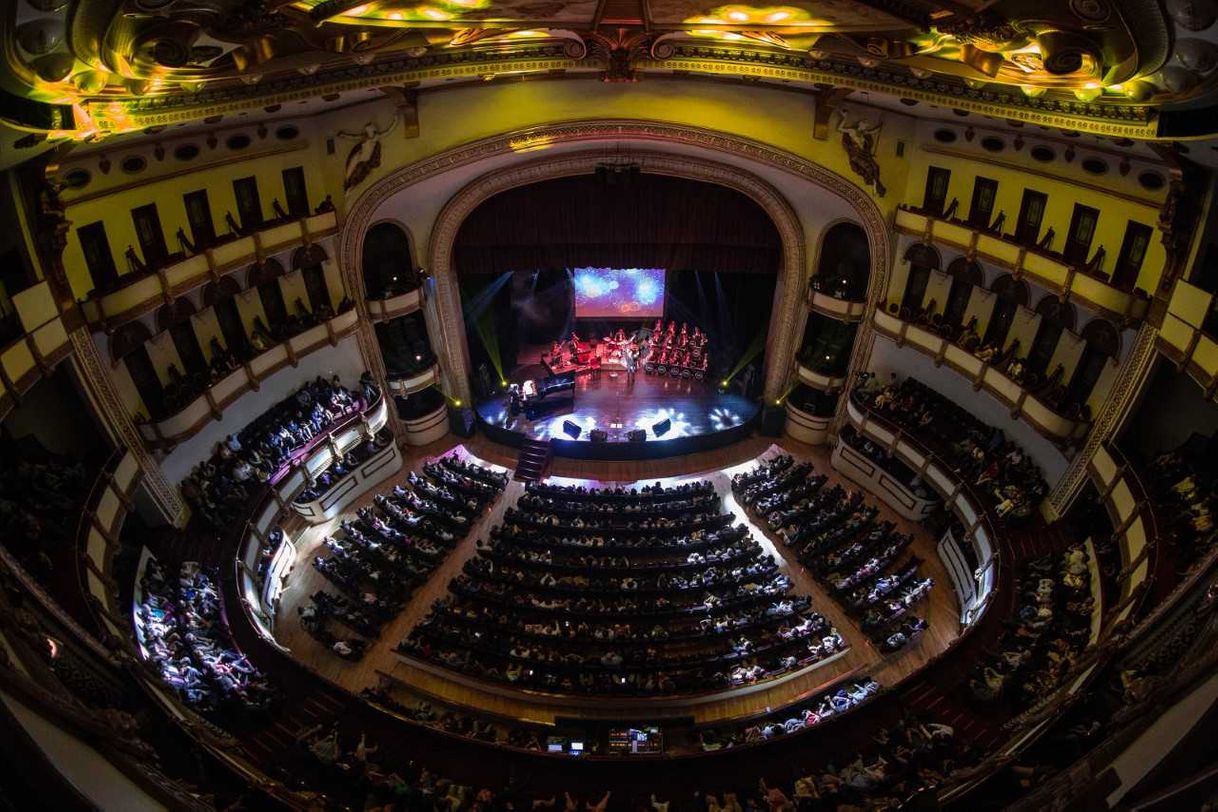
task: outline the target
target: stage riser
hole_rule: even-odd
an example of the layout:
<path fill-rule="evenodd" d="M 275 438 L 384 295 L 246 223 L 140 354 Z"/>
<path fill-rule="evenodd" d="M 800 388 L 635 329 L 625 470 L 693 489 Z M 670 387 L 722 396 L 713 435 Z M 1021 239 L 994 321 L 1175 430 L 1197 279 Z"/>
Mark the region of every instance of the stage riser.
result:
<path fill-rule="evenodd" d="M 667 458 L 720 448 L 739 441 L 751 435 L 758 420 L 759 413 L 736 426 L 717 432 L 664 440 L 651 439 L 640 442 L 593 442 L 589 440 L 572 440 L 550 439 L 553 456 L 576 459 L 619 461 Z M 494 441 L 517 448 L 521 447 L 528 438 L 524 435 L 489 423 L 479 416 L 478 424 L 485 435 Z"/>

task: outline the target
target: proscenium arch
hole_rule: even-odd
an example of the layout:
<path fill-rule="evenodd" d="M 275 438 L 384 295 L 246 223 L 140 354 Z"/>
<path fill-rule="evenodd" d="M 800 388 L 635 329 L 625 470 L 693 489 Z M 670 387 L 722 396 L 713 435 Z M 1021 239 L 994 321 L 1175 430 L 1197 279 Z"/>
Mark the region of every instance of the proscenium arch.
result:
<path fill-rule="evenodd" d="M 671 176 L 718 184 L 745 194 L 760 205 L 774 223 L 782 242 L 782 260 L 771 311 L 773 324 L 780 327 L 769 331 L 766 343 L 766 396 L 770 397 L 784 389 L 790 359 L 785 353 L 787 325 L 793 325 L 801 314 L 803 285 L 804 245 L 802 228 L 792 207 L 773 187 L 757 178 L 746 176 L 738 168 L 706 160 L 646 151 L 621 150 L 617 154 L 641 165 L 643 173 Z M 588 174 L 604 161 L 604 151 L 597 150 L 530 162 L 485 175 L 458 192 L 441 211 L 431 241 L 432 270 L 437 284 L 436 292 L 446 331 L 453 322 L 460 331 L 461 357 L 449 385 L 460 388 L 462 397 L 468 398 L 468 349 L 456 272 L 451 263 L 456 231 L 448 232 L 450 222 L 459 226 L 478 205 L 497 194 L 519 186 L 557 178 Z"/>
<path fill-rule="evenodd" d="M 773 397 L 784 391 L 789 378 L 803 302 L 805 240 L 803 228 L 787 201 L 766 181 L 741 168 L 698 157 L 668 152 L 648 152 L 630 142 L 650 142 L 706 150 L 782 171 L 823 188 L 853 208 L 868 237 L 871 254 L 868 302 L 886 287 L 892 247 L 886 219 L 869 193 L 840 175 L 798 155 L 747 138 L 701 128 L 633 120 L 593 120 L 542 126 L 474 141 L 401 168 L 374 183 L 350 205 L 340 241 L 341 268 L 350 290 L 360 290 L 358 272 L 363 236 L 384 201 L 412 185 L 477 162 L 542 146 L 613 142 L 615 153 L 633 160 L 651 156 L 647 171 L 660 172 L 659 165 L 668 164 L 671 174 L 733 187 L 756 200 L 774 220 L 784 244 L 783 269 L 775 294 L 780 318 L 767 339 L 766 396 Z M 459 191 L 441 210 L 430 234 L 428 271 L 432 272 L 441 326 L 435 339 L 451 396 L 469 400 L 468 359 L 459 295 L 451 267 L 452 244 L 462 220 L 485 196 L 538 180 L 589 171 L 605 159 L 604 149 L 587 153 L 571 153 L 491 171 Z M 373 336 L 360 329 L 361 346 L 369 363 L 383 375 Z M 580 155 L 585 163 L 579 168 L 555 173 L 553 167 Z M 362 300 L 356 304 L 366 325 L 366 306 Z"/>

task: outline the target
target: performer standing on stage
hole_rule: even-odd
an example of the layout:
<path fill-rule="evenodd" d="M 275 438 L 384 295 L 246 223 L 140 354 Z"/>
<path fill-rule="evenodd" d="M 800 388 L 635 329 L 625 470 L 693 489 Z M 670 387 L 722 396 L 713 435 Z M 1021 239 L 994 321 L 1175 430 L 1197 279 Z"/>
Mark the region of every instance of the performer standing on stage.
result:
<path fill-rule="evenodd" d="M 640 351 L 639 347 L 636 341 L 632 339 L 627 346 L 623 354 L 627 377 L 627 385 L 633 385 L 635 379 Z"/>

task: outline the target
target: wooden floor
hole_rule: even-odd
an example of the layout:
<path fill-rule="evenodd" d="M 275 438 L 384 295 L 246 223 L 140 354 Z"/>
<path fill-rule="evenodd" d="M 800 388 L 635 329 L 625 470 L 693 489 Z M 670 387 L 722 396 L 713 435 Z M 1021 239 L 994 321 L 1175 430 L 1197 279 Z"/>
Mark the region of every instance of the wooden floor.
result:
<path fill-rule="evenodd" d="M 741 507 L 730 494 L 730 474 L 753 467 L 755 461 L 784 451 L 813 463 L 818 471 L 847 488 L 858 489 L 830 468 L 828 447 L 811 447 L 784 438 L 780 447 L 763 438 L 751 438 L 727 448 L 662 460 L 616 462 L 554 459 L 550 476 L 615 484 L 641 480 L 706 478 L 712 480 L 728 508 L 753 529 L 755 536 L 791 577 L 794 591 L 811 596 L 814 610 L 826 616 L 851 645 L 847 653 L 778 684 L 696 705 L 692 712 L 698 723 L 739 719 L 801 700 L 848 675 L 868 675 L 891 689 L 946 649 L 960 633 L 958 602 L 936 551 L 935 542 L 920 526 L 895 515 L 880 503 L 881 515 L 915 537 L 910 551 L 923 560 L 922 573 L 935 579 L 929 600 L 917 608 L 931 625 L 915 645 L 883 657 L 864 633 L 817 581 Z M 607 700 L 574 698 L 554 705 L 499 685 L 479 687 L 406 666 L 392 649 L 424 615 L 475 550 L 475 542 L 500 521 L 503 511 L 523 493 L 523 484 L 514 482 L 411 600 L 401 614 L 389 624 L 361 662 L 352 664 L 327 651 L 298 626 L 296 611 L 317 589 L 336 590 L 310 564 L 322 540 L 343 518 L 306 531 L 301 540 L 299 558 L 283 592 L 276 630 L 277 640 L 321 676 L 354 693 L 378 683 L 382 672 L 402 681 L 408 691 L 504 717 L 551 724 L 558 716 L 594 718 L 626 714 Z M 515 451 L 478 437 L 463 442 L 451 437 L 407 454 L 403 470 L 376 490 L 382 493 L 405 479 L 406 471 L 420 468 L 424 460 L 455 447 L 485 463 L 511 468 Z M 373 498 L 369 493 L 350 508 L 349 515 Z M 665 714 L 660 700 L 650 710 L 657 718 Z M 637 700 L 628 712 L 637 718 L 641 709 Z"/>

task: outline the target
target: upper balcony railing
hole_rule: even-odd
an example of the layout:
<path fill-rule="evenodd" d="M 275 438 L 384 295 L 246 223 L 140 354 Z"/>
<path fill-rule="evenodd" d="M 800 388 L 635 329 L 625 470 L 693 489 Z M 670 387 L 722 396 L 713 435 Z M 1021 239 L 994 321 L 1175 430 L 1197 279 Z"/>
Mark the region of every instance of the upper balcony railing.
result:
<path fill-rule="evenodd" d="M 366 300 L 369 319 L 374 322 L 388 321 L 419 310 L 422 304 L 422 288 L 416 289 L 382 298 L 370 298 Z"/>
<path fill-rule="evenodd" d="M 1175 285 L 1158 331 L 1157 345 L 1162 352 L 1174 361 L 1179 369 L 1188 372 L 1211 398 L 1218 392 L 1218 340 L 1206 331 L 1215 295 L 1180 279 Z"/>
<path fill-rule="evenodd" d="M 809 285 L 808 294 L 808 305 L 814 311 L 841 321 L 858 321 L 862 319 L 866 310 L 866 300 L 857 300 L 847 295 L 846 291 L 822 286 L 818 284 L 818 279 L 814 276 Z"/>
<path fill-rule="evenodd" d="M 358 316 L 354 308 L 349 308 L 335 316 L 265 350 L 210 386 L 175 413 L 156 421 L 143 422 L 138 426 L 142 436 L 152 447 L 173 446 L 194 435 L 209 420 L 219 420 L 224 409 L 248 392 L 257 390 L 261 382 L 288 365 L 296 366 L 301 358 L 325 346 L 334 346 L 357 328 Z"/>
<path fill-rule="evenodd" d="M 937 364 L 945 364 L 971 381 L 975 389 L 983 389 L 1010 409 L 1013 416 L 1023 420 L 1052 442 L 1059 445 L 1066 445 L 1084 439 L 1090 428 L 1090 422 L 1061 413 L 1002 372 L 946 338 L 878 309 L 874 315 L 875 328 L 882 334 L 891 337 L 901 346 L 910 346 L 934 359 Z"/>
<path fill-rule="evenodd" d="M 259 258 L 335 233 L 337 229 L 337 215 L 333 210 L 293 220 L 272 224 L 250 234 L 213 246 L 193 255 L 149 271 L 119 276 L 118 287 L 104 291 L 94 291 L 80 306 L 89 324 L 112 329 L 207 282 L 218 280 L 222 275 L 251 264 Z"/>
<path fill-rule="evenodd" d="M 902 207 L 897 210 L 895 224 L 898 230 L 936 243 L 949 245 L 968 255 L 975 255 L 1018 276 L 1026 276 L 1066 299 L 1076 299 L 1091 309 L 1125 323 L 1143 320 L 1149 311 L 1150 299 L 1141 291 L 1127 291 L 1114 286 L 1106 279 L 1088 273 L 1057 255 L 1016 241 L 1005 236 L 978 229 L 962 222 L 935 217 L 925 213 Z"/>
<path fill-rule="evenodd" d="M 43 281 L 12 296 L 20 326 L 21 335 L 0 348 L 0 418 L 20 402 L 23 394 L 71 352 L 69 333 L 72 328 L 59 311 L 47 282 Z"/>

